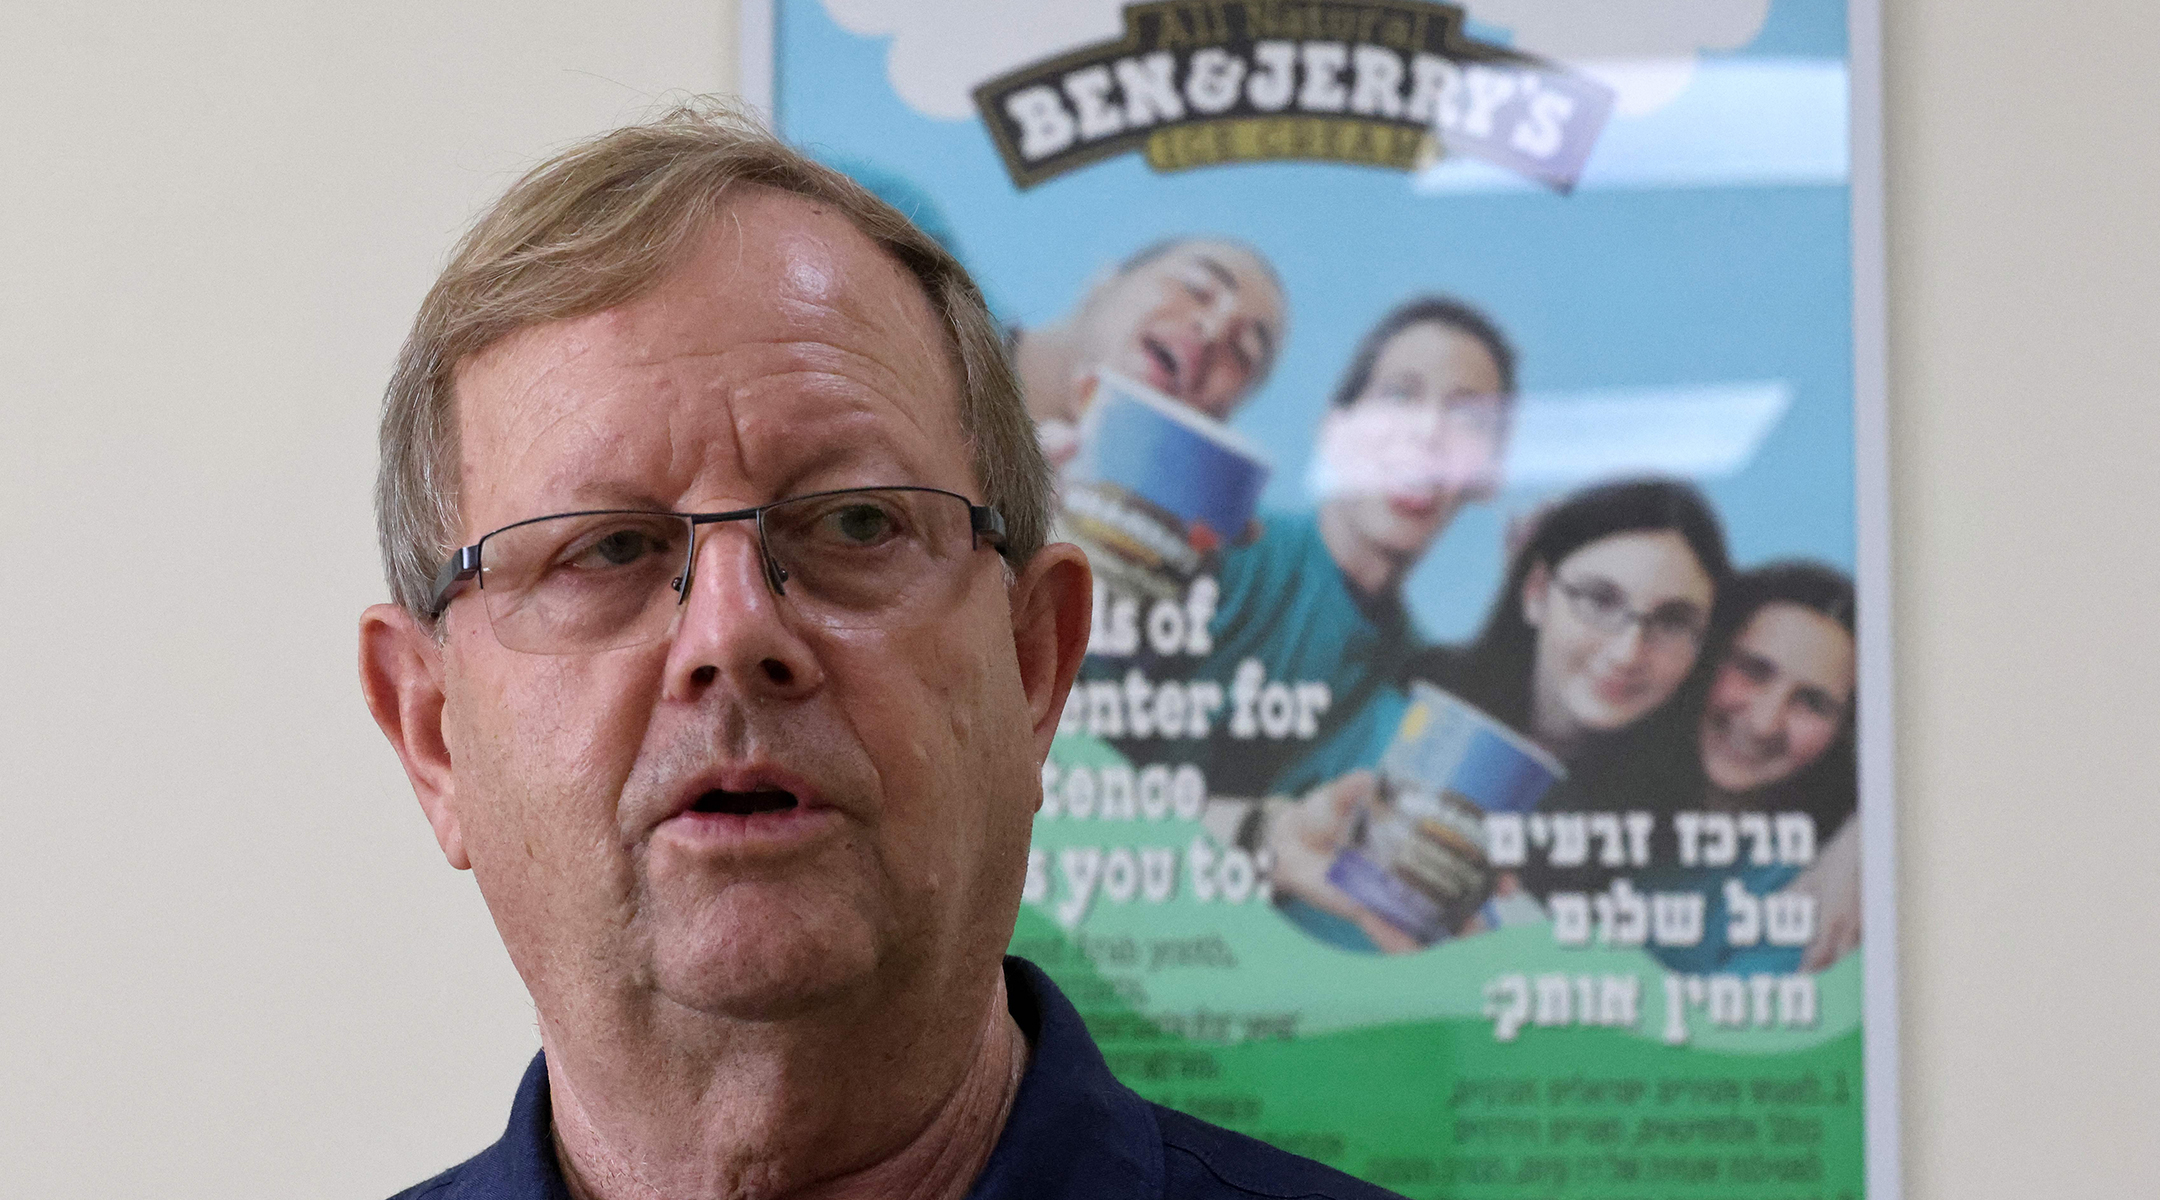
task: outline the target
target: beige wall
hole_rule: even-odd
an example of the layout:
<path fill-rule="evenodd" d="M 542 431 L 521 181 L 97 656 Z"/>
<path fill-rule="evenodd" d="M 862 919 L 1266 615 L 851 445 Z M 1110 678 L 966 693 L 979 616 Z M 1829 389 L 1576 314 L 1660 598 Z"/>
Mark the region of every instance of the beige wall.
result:
<path fill-rule="evenodd" d="M 0 1192 L 33 1197 L 383 1196 L 493 1139 L 533 1037 L 529 1007 L 467 878 L 445 868 L 356 695 L 350 663 L 354 614 L 379 595 L 367 507 L 376 398 L 404 325 L 450 237 L 478 203 L 546 147 L 630 117 L 664 91 L 724 88 L 733 76 L 726 6 L 706 0 L 384 2 L 351 6 L 13 3 L 0 14 L 0 816 Z M 2160 851 L 2160 424 L 2150 346 L 2160 340 L 2154 8 L 2116 0 L 2061 10 L 1924 0 L 1891 11 L 1887 39 L 1893 440 L 1904 900 L 1907 1176 L 1914 1197 L 2149 1196 L 2160 1170 L 2150 1123 L 2160 1108 L 2153 856 Z"/>
<path fill-rule="evenodd" d="M 2160 232 L 2160 86 L 2148 62 L 2160 48 L 2160 9 L 2124 0 L 2065 6 L 1891 0 L 1886 28 L 1891 380 L 1901 758 L 1907 1170 L 1915 1197 L 2151 1196 L 2160 1190 L 2160 1146 L 2149 1130 L 2160 1109 L 2160 955 L 2153 946 L 2160 917 L 2160 626 L 2152 597 L 2160 597 Z"/>

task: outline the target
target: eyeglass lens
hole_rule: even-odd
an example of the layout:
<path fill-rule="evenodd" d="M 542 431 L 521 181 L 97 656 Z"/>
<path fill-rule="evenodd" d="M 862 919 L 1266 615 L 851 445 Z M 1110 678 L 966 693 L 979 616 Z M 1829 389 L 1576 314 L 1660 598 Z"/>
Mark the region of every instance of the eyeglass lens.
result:
<path fill-rule="evenodd" d="M 1682 601 L 1661 604 L 1648 612 L 1636 612 L 1619 586 L 1608 580 L 1594 578 L 1579 582 L 1561 581 L 1561 590 L 1570 599 L 1579 619 L 1604 633 L 1621 634 L 1634 622 L 1641 621 L 1646 640 L 1667 644 L 1694 643 L 1703 633 L 1704 616 L 1696 606 Z"/>
<path fill-rule="evenodd" d="M 496 532 L 482 542 L 480 588 L 496 638 L 510 649 L 536 653 L 582 653 L 634 645 L 668 637 L 695 564 L 696 524 L 689 516 L 638 512 L 611 512 L 546 518 Z M 766 507 L 756 529 L 783 607 L 800 621 L 829 628 L 903 627 L 924 624 L 950 603 L 975 542 L 966 499 L 946 493 L 904 489 L 867 489 L 792 499 Z"/>

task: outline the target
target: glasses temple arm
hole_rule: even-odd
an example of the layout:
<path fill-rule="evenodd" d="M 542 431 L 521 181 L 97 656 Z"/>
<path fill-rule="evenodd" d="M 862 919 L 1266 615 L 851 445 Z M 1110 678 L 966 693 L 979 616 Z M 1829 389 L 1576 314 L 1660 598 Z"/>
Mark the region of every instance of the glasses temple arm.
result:
<path fill-rule="evenodd" d="M 1004 519 L 995 507 L 969 504 L 970 531 L 980 540 L 988 541 L 991 546 L 1001 552 L 1006 548 L 1007 536 Z"/>
<path fill-rule="evenodd" d="M 460 583 L 475 577 L 480 569 L 480 545 L 476 543 L 458 550 L 437 573 L 434 587 L 426 613 L 430 619 L 439 618 L 447 608 L 452 594 Z"/>

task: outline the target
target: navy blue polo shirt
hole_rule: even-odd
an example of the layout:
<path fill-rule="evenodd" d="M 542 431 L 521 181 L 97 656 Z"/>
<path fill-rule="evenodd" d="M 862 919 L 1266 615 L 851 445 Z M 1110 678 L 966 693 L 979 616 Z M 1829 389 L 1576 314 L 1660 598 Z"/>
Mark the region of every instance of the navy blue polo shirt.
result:
<path fill-rule="evenodd" d="M 1115 1080 L 1076 1011 L 1037 966 L 1010 956 L 1004 964 L 1012 1014 L 1032 1044 L 1032 1056 L 1004 1129 L 968 1200 L 1102 1200 L 1107 1197 L 1190 1200 L 1325 1198 L 1329 1200 L 1386 1200 L 1392 1193 L 1258 1141 L 1146 1101 Z M 543 1056 L 536 1056 L 522 1078 L 505 1135 L 486 1151 L 391 1200 L 569 1200 L 553 1151 L 548 1085 Z"/>

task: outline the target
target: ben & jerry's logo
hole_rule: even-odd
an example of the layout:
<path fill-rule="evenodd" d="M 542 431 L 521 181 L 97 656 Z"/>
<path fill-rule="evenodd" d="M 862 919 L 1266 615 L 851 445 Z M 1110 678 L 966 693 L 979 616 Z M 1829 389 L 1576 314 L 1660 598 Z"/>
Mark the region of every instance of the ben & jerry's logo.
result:
<path fill-rule="evenodd" d="M 1483 159 L 1564 192 L 1571 189 L 1613 106 L 1612 90 L 1578 73 L 1462 34 L 1464 11 L 1455 5 L 1404 0 L 1338 3 L 1291 0 L 1169 0 L 1125 6 L 1123 39 L 1090 45 L 990 80 L 974 90 L 977 105 L 1015 183 L 1024 189 L 1096 160 L 1138 150 L 1157 171 L 1267 160 L 1321 160 L 1411 170 L 1446 152 Z"/>

